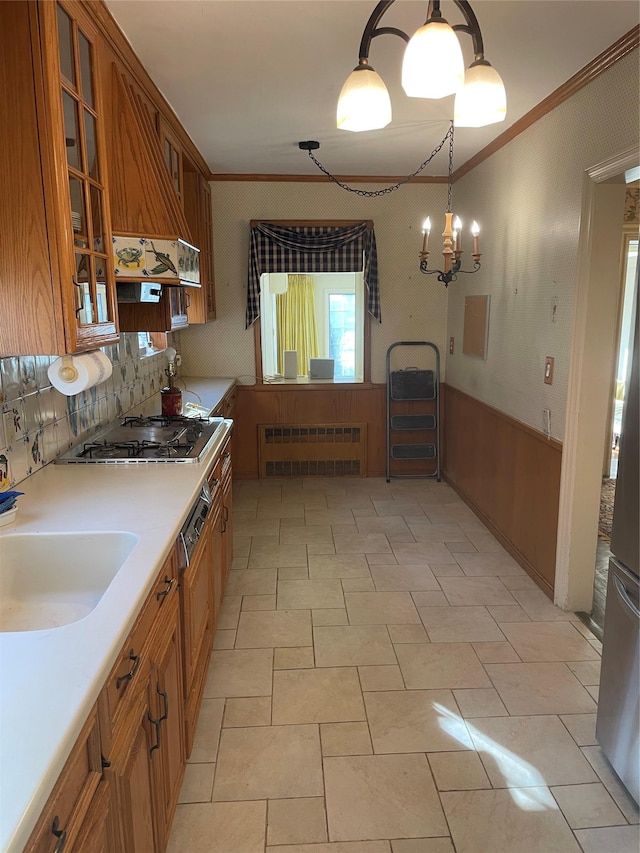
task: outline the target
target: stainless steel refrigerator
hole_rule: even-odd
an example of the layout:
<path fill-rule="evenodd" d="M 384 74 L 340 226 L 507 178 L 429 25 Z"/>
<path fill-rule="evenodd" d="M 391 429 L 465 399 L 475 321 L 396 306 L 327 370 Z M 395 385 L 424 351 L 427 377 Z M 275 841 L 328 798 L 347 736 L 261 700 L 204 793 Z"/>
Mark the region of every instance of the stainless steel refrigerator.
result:
<path fill-rule="evenodd" d="M 636 802 L 640 801 L 640 648 L 639 483 L 639 397 L 640 375 L 638 316 L 638 279 L 636 275 L 635 312 L 631 369 L 625 397 L 611 540 L 611 553 L 607 590 L 601 674 L 596 731 L 596 737 L 612 766 Z"/>

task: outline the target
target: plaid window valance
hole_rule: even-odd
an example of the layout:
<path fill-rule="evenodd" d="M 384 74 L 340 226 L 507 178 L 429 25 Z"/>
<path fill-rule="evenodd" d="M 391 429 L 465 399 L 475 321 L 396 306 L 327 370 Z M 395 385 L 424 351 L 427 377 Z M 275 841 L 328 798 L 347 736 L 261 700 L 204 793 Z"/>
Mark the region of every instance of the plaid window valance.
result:
<path fill-rule="evenodd" d="M 246 328 L 252 325 L 260 314 L 260 278 L 263 273 L 278 272 L 300 273 L 364 271 L 364 283 L 367 289 L 367 309 L 376 320 L 381 321 L 376 243 L 374 229 L 366 222 L 345 226 L 284 226 L 266 223 L 260 223 L 251 227 L 250 240 L 246 318 Z"/>

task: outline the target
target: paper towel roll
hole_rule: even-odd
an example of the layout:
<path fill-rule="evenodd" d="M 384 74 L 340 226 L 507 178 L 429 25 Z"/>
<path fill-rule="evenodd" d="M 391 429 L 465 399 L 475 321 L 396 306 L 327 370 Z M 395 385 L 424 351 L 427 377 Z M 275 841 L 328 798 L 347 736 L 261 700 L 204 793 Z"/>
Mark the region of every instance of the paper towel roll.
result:
<path fill-rule="evenodd" d="M 97 350 L 79 355 L 58 357 L 48 368 L 48 376 L 53 386 L 59 391 L 67 396 L 75 395 L 104 381 L 109 378 L 112 372 L 112 365 L 109 359 L 102 351 Z"/>

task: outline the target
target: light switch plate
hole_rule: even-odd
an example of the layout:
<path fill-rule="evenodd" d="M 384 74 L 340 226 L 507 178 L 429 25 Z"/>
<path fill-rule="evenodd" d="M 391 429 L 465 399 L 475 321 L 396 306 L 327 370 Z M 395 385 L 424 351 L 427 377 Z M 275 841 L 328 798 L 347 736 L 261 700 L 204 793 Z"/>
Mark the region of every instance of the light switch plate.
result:
<path fill-rule="evenodd" d="M 554 362 L 554 358 L 547 356 L 545 360 L 544 377 L 544 383 L 549 385 L 553 385 Z"/>
<path fill-rule="evenodd" d="M 454 338 L 452 335 L 449 340 L 449 354 L 454 354 Z"/>

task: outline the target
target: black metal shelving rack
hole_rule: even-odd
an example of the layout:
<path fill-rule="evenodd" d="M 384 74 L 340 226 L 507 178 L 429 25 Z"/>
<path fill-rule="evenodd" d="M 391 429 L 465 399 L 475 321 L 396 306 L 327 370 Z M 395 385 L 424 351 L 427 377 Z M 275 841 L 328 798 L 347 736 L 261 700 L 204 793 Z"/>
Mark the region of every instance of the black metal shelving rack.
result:
<path fill-rule="evenodd" d="M 440 355 L 437 345 L 427 341 L 398 341 L 387 349 L 386 364 L 387 387 L 386 418 L 386 478 L 388 483 L 392 477 L 419 478 L 433 478 L 441 482 L 440 455 Z M 415 367 L 393 369 L 393 351 L 402 347 L 425 348 L 432 350 L 434 365 L 432 369 L 419 369 Z M 426 473 L 392 472 L 392 460 L 433 460 L 433 470 Z M 409 431 L 418 435 L 419 440 L 414 443 L 401 442 L 398 436 Z M 418 403 L 418 406 L 402 406 L 403 403 Z M 413 408 L 412 412 L 401 412 L 402 408 Z M 415 408 L 424 409 L 416 413 Z"/>

